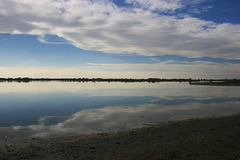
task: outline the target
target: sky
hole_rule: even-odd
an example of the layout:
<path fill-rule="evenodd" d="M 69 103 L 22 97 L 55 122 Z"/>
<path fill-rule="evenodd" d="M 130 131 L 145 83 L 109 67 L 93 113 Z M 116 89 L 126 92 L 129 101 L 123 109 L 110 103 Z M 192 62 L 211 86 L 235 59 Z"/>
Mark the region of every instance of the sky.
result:
<path fill-rule="evenodd" d="M 65 78 L 79 78 L 83 77 L 92 78 L 195 78 L 240 78 L 240 0 L 234 0 L 43 0 L 39 1 L 31 0 L 0 0 L 0 77 Z"/>

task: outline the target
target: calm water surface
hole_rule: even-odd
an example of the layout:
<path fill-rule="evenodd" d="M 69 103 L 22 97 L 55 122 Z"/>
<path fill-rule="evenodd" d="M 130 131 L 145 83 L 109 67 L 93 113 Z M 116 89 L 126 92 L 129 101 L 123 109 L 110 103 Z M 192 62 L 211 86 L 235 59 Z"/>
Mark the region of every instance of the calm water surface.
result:
<path fill-rule="evenodd" d="M 219 116 L 240 113 L 240 87 L 214 86 L 193 86 L 186 83 L 176 83 L 172 82 L 164 83 L 96 83 L 90 82 L 86 83 L 72 82 L 42 82 L 20 83 L 0 83 L 0 140 L 13 140 L 25 138 L 46 138 L 58 136 L 78 134 L 86 134 L 121 131 L 142 127 L 146 125 L 162 122 L 193 118 Z"/>

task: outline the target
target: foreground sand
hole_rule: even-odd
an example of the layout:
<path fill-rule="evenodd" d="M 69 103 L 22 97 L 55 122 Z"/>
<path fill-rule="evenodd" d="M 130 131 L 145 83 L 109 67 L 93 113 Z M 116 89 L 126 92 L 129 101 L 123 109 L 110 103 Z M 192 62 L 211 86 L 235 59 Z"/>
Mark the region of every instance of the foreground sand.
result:
<path fill-rule="evenodd" d="M 0 160 L 23 159 L 29 159 L 33 160 L 42 159 L 50 160 L 71 159 L 95 159 L 116 160 L 120 159 L 124 160 L 128 159 L 137 160 L 166 160 L 170 159 L 195 160 L 240 160 L 240 115 L 218 118 L 198 119 L 175 122 L 170 122 L 152 126 L 127 132 L 114 133 L 83 136 L 78 136 L 68 137 L 46 140 L 39 140 L 37 139 L 26 142 L 5 143 L 0 145 Z"/>

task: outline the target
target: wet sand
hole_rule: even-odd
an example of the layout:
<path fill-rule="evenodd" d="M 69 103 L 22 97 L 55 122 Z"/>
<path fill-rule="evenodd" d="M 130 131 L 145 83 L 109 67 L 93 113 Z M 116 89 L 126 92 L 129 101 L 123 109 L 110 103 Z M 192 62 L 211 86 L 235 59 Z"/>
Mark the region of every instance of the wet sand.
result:
<path fill-rule="evenodd" d="M 226 117 L 214 118 L 196 119 L 164 123 L 140 129 L 124 132 L 90 135 L 65 137 L 47 140 L 35 139 L 22 142 L 6 143 L 0 143 L 0 160 L 20 160 L 27 159 L 36 160 L 40 159 L 53 160 L 81 159 L 120 160 L 124 160 L 128 159 L 133 160 L 169 160 L 173 159 L 192 160 L 240 160 L 240 114 Z"/>

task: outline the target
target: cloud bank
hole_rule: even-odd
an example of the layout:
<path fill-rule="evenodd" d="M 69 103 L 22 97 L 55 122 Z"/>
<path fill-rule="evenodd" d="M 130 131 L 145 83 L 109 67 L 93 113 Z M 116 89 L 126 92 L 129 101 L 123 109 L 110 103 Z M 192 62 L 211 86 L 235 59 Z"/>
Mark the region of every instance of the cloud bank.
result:
<path fill-rule="evenodd" d="M 164 62 L 160 62 L 155 64 L 105 64 L 89 63 L 85 66 L 75 67 L 70 68 L 48 67 L 0 67 L 0 70 L 2 70 L 1 77 L 31 77 L 40 78 L 45 77 L 54 78 L 58 77 L 60 78 L 64 77 L 69 78 L 76 78 L 83 77 L 94 78 L 98 77 L 105 78 L 147 78 L 151 77 L 174 78 L 217 78 L 239 78 L 240 72 L 240 64 L 236 64 L 228 63 L 222 64 L 218 63 L 201 61 L 191 62 L 185 62 L 177 63 L 174 61 L 168 61 Z"/>
<path fill-rule="evenodd" d="M 176 12 L 178 8 L 186 7 L 187 1 L 179 0 L 174 1 L 158 0 L 142 1 L 144 0 L 125 0 L 132 7 L 119 7 L 110 0 L 43 0 L 39 1 L 31 0 L 8 0 L 6 1 L 0 1 L 0 20 L 1 24 L 0 33 L 22 34 L 39 35 L 41 42 L 46 42 L 43 35 L 55 35 L 63 38 L 69 43 L 79 48 L 94 51 L 100 51 L 112 54 L 135 54 L 151 56 L 154 55 L 179 55 L 187 57 L 205 57 L 203 56 L 213 57 L 232 58 L 239 59 L 240 48 L 239 44 L 240 40 L 240 25 L 226 23 L 220 24 L 191 17 L 188 15 L 175 14 L 167 15 L 162 13 L 171 12 Z M 190 3 L 199 3 L 203 0 L 195 0 Z"/>

